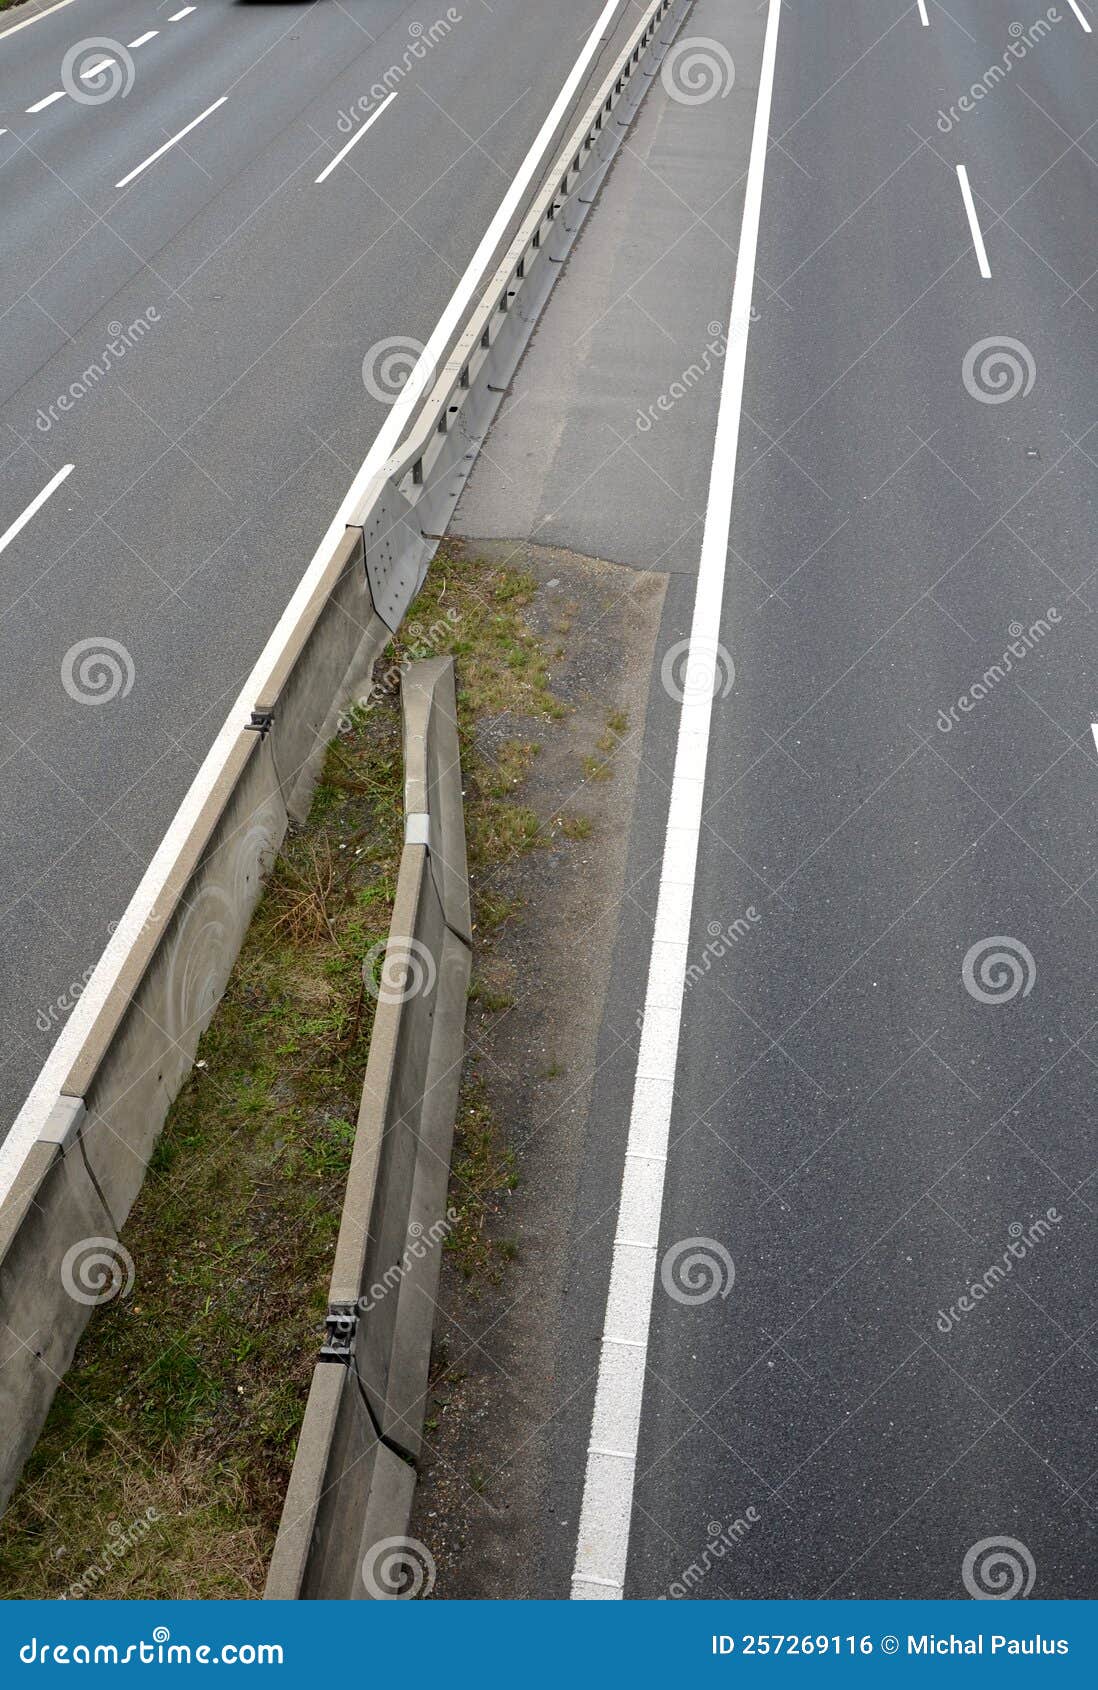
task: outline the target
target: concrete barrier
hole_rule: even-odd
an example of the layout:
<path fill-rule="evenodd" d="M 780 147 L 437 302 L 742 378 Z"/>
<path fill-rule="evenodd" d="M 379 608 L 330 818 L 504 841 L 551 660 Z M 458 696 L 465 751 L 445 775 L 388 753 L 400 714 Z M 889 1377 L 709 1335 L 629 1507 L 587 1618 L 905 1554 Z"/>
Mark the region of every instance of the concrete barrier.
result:
<path fill-rule="evenodd" d="M 405 837 L 330 1288 L 326 1341 L 315 1369 L 266 1591 L 268 1598 L 368 1598 L 385 1592 L 383 1569 L 371 1557 L 406 1534 L 421 1442 L 441 1250 L 448 1223 L 446 1200 L 463 1049 L 465 1005 L 471 965 L 469 904 L 452 661 L 444 659 L 414 664 L 404 678 Z"/>
<path fill-rule="evenodd" d="M 72 1251 L 86 1241 L 113 1243 L 139 1190 L 152 1148 L 228 979 L 266 872 L 289 821 L 305 815 L 322 757 L 340 716 L 365 687 L 374 662 L 414 596 L 546 297 L 661 56 L 692 0 L 651 0 L 613 69 L 573 128 L 513 240 L 390 458 L 331 528 L 211 748 L 0 1151 L 0 1506 L 6 1503 L 96 1299 L 73 1279 Z M 428 851 L 423 896 L 438 899 L 452 941 L 466 937 L 446 864 Z M 437 792 L 438 769 L 428 753 L 414 815 L 426 815 Z"/>

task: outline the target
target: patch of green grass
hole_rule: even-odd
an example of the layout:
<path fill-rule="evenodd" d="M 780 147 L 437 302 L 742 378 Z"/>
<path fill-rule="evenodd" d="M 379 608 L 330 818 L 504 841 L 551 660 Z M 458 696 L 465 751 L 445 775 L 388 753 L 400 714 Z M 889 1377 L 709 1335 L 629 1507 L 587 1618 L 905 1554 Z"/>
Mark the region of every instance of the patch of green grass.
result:
<path fill-rule="evenodd" d="M 290 838 L 274 866 L 222 1003 L 201 1042 L 197 1065 L 171 1110 L 122 1240 L 137 1269 L 131 1296 L 96 1310 L 0 1529 L 0 1596 L 25 1598 L 61 1596 L 94 1567 L 94 1595 L 122 1598 L 251 1596 L 262 1590 L 323 1322 L 329 1276 L 369 1044 L 374 1000 L 362 982 L 362 958 L 387 935 L 403 832 L 399 691 L 400 666 L 420 655 L 453 653 L 456 663 L 468 840 L 478 938 L 509 918 L 515 902 L 477 885 L 508 858 L 544 842 L 537 817 L 513 797 L 538 750 L 534 740 L 510 740 L 493 759 L 477 752 L 475 724 L 494 715 L 552 720 L 564 712 L 549 690 L 545 652 L 523 618 L 536 582 L 460 554 L 439 556 L 408 622 L 380 661 L 381 692 L 329 749 L 307 825 Z M 464 1276 L 497 1278 L 510 1251 L 490 1240 L 490 1223 L 516 1179 L 515 1162 L 476 1078 L 464 1085 L 455 1137 L 452 1201 L 459 1215 L 448 1244 Z M 120 1554 L 109 1553 L 136 1520 L 147 1525 Z M 487 1007 L 504 1007 L 503 995 L 483 989 Z"/>
<path fill-rule="evenodd" d="M 585 777 L 588 781 L 605 781 L 613 778 L 613 770 L 608 760 L 602 756 L 597 757 L 593 754 L 587 754 L 581 759 Z"/>

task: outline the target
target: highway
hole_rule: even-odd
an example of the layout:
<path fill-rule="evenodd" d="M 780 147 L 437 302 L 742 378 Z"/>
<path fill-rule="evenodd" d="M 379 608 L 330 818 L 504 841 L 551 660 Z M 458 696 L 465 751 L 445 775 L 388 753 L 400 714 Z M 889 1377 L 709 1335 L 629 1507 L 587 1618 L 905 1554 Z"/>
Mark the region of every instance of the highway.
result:
<path fill-rule="evenodd" d="M 6 1130 L 224 717 L 341 502 L 419 349 L 427 342 L 578 60 L 586 66 L 572 108 L 637 14 L 625 3 L 600 41 L 601 0 L 481 2 L 424 10 L 392 0 L 305 4 L 72 0 L 33 19 L 5 13 L 0 39 L 0 768 L 0 1122 Z"/>
<path fill-rule="evenodd" d="M 562 370 L 558 443 L 514 520 L 496 483 L 465 501 L 465 520 L 658 568 L 675 559 L 644 744 L 646 773 L 577 1213 L 546 1518 L 545 1588 L 581 1598 L 1087 1596 L 1096 1548 L 1093 1119 L 1098 1048 L 1095 596 L 1098 592 L 1098 253 L 1098 37 L 1092 5 L 1009 12 L 993 0 L 904 5 L 903 0 L 773 1 L 765 46 L 744 45 L 732 99 L 678 103 L 657 87 L 626 186 L 611 182 L 602 211 L 635 268 L 606 292 L 642 304 L 660 363 L 647 383 L 620 351 L 632 343 L 599 299 L 581 331 L 574 293 L 557 350 L 584 344 Z M 706 319 L 731 325 L 718 410 L 713 382 L 668 388 L 666 371 L 700 365 Z M 699 0 L 686 33 L 741 49 L 751 11 Z M 734 289 L 716 243 L 731 200 L 745 203 Z M 681 216 L 672 260 L 658 244 L 675 194 L 695 211 L 693 247 Z M 734 182 L 689 169 L 721 148 L 742 155 Z M 520 417 L 488 444 L 506 470 L 525 441 Z M 541 332 L 542 369 L 552 366 L 559 295 Z M 647 174 L 653 211 L 646 251 L 637 180 Z M 671 664 L 693 617 L 692 666 Z"/>
<path fill-rule="evenodd" d="M 965 1553 L 1003 1536 L 1025 1546 L 1046 1598 L 1089 1594 L 1096 1547 L 1093 1106 L 1098 1055 L 1098 910 L 1093 852 L 1095 806 L 1096 376 L 1096 41 L 1069 10 L 987 89 L 987 67 L 1003 63 L 1016 29 L 994 0 L 918 8 L 876 3 L 783 6 L 755 266 L 783 303 L 748 347 L 721 645 L 735 663 L 735 686 L 715 700 L 697 860 L 690 962 L 705 965 L 710 935 L 755 905 L 762 919 L 688 994 L 681 1029 L 662 1221 L 661 1264 L 701 1255 L 701 1276 L 656 1280 L 625 1594 L 658 1595 L 705 1549 L 710 1524 L 749 1519 L 709 1586 L 748 1596 L 962 1596 Z M 938 119 L 976 84 L 986 88 L 943 134 Z M 737 568 L 749 558 L 768 588 Z"/>
<path fill-rule="evenodd" d="M 668 575 L 625 889 L 569 1240 L 570 1275 L 560 1302 L 543 1506 L 515 1571 L 540 1596 L 591 1598 L 1091 1596 L 1097 1547 L 1094 1108 L 1098 1047 L 1098 867 L 1095 863 L 1098 394 L 1098 4 L 1083 0 L 1010 11 L 998 0 L 697 0 L 684 31 L 709 59 L 717 92 L 657 82 L 565 272 L 458 514 L 466 536 L 529 537 Z M 196 5 L 74 0 L 0 41 L 0 189 L 4 214 L 0 548 L 0 1115 L 10 1120 L 208 745 L 387 413 L 380 343 L 426 343 L 601 10 L 592 0 L 477 4 L 395 74 L 430 22 L 404 5 Z M 67 50 L 93 36 L 120 44 L 112 65 L 64 71 Z M 128 71 L 133 84 L 96 104 L 82 85 Z"/>

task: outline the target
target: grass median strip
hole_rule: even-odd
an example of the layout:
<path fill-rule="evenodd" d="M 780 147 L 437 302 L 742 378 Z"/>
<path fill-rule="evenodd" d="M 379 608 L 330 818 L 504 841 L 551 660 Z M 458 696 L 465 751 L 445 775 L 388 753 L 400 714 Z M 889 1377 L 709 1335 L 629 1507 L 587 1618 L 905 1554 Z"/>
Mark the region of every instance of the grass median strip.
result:
<path fill-rule="evenodd" d="M 200 1046 L 196 1067 L 168 1117 L 143 1190 L 121 1238 L 136 1267 L 132 1293 L 96 1310 L 0 1530 L 0 1594 L 6 1597 L 233 1597 L 261 1593 L 319 1338 L 375 1001 L 362 980 L 362 958 L 387 932 L 403 833 L 399 679 L 403 665 L 417 657 L 452 653 L 456 659 L 469 853 L 478 937 L 506 920 L 511 906 L 487 888 L 494 869 L 547 837 L 520 790 L 539 747 L 527 730 L 564 712 L 550 689 L 546 650 L 523 616 L 536 588 L 532 577 L 455 552 L 440 555 L 406 625 L 378 663 L 373 694 L 330 748 L 308 822 L 291 834 L 272 872 L 222 1003 Z M 483 1215 L 514 1182 L 514 1169 L 481 1087 L 470 1079 L 459 1108 L 451 1199 L 460 1216 L 447 1245 L 462 1275 L 497 1274 L 508 1251 L 490 1240 Z M 522 723 L 515 736 L 485 733 L 485 725 Z"/>

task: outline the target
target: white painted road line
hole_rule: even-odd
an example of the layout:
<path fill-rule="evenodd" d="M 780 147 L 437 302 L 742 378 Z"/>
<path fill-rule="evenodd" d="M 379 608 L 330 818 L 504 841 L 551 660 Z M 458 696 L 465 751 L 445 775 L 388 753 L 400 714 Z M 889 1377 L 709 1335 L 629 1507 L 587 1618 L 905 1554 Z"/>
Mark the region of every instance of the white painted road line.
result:
<path fill-rule="evenodd" d="M 322 171 L 315 180 L 315 184 L 323 183 L 336 167 L 352 148 L 372 126 L 391 102 L 398 96 L 395 90 L 389 93 L 385 99 L 366 120 Z"/>
<path fill-rule="evenodd" d="M 196 9 L 194 5 L 188 5 L 170 16 L 168 21 L 172 22 L 179 21 L 191 13 Z"/>
<path fill-rule="evenodd" d="M 918 9 L 921 22 L 924 27 L 929 27 L 930 22 L 927 10 L 926 0 L 917 0 Z"/>
<path fill-rule="evenodd" d="M 716 639 L 721 625 L 755 266 L 773 90 L 781 0 L 770 0 L 730 315 L 728 344 L 713 455 L 653 939 L 629 1127 L 571 1592 L 573 1599 L 614 1600 L 623 1597 L 633 1505 L 636 1464 L 688 955 L 712 711 L 722 658 Z"/>
<path fill-rule="evenodd" d="M 500 204 L 411 373 L 319 543 L 292 596 L 247 678 L 131 899 L 123 922 L 112 936 L 92 976 L 43 1065 L 10 1131 L 0 1144 L 0 1200 L 9 1192 L 83 1043 L 116 986 L 135 931 L 148 920 L 175 874 L 180 848 L 224 774 L 228 759 L 239 742 L 240 722 L 248 719 L 256 699 L 268 690 L 285 657 L 287 644 L 330 566 L 331 555 L 407 426 L 409 417 L 470 308 L 491 259 L 544 168 L 551 141 L 562 126 L 623 2 L 607 0 Z"/>
<path fill-rule="evenodd" d="M 116 189 L 121 189 L 134 180 L 205 119 L 226 102 L 228 96 L 222 96 L 203 112 L 167 141 L 131 172 L 115 184 Z"/>
<path fill-rule="evenodd" d="M 149 30 L 134 40 L 127 44 L 130 49 L 135 49 L 145 44 L 159 33 L 157 30 Z"/>
<path fill-rule="evenodd" d="M 966 167 L 958 164 L 956 170 L 978 260 L 981 276 L 985 279 L 991 279 L 991 271 Z"/>
<path fill-rule="evenodd" d="M 64 90 L 58 90 L 27 108 L 26 107 L 27 114 L 36 114 L 60 99 L 64 98 Z"/>
<path fill-rule="evenodd" d="M 73 470 L 74 465 L 70 463 L 62 467 L 36 496 L 21 514 L 0 537 L 0 554 L 11 543 Z"/>
<path fill-rule="evenodd" d="M 73 3 L 73 0 L 56 0 L 56 3 L 19 22 L 0 28 L 0 40 L 30 26 L 55 11 Z"/>
<path fill-rule="evenodd" d="M 1083 13 L 1077 0 L 1068 0 L 1068 3 L 1071 7 L 1081 26 L 1086 33 L 1092 33 L 1092 26 Z"/>
<path fill-rule="evenodd" d="M 80 73 L 83 79 L 90 78 L 98 74 L 103 70 L 117 63 L 116 59 L 112 57 L 107 57 L 97 62 Z"/>
<path fill-rule="evenodd" d="M 1098 750 L 1098 724 L 1092 724 L 1092 732 L 1095 742 L 1096 750 Z"/>
<path fill-rule="evenodd" d="M 309 568 L 319 570 L 348 521 L 344 513 L 355 510 L 373 479 L 397 447 L 420 398 L 435 375 L 457 329 L 474 298 L 485 271 L 531 187 L 535 174 L 545 167 L 545 156 L 551 140 L 569 113 L 574 100 L 621 7 L 621 0 L 607 0 L 550 110 L 516 172 L 505 195 L 417 361 L 390 409 L 335 519 Z M 283 620 L 288 631 L 301 612 L 297 593 Z M 281 621 L 269 645 L 273 654 L 276 641 L 286 637 Z"/>

